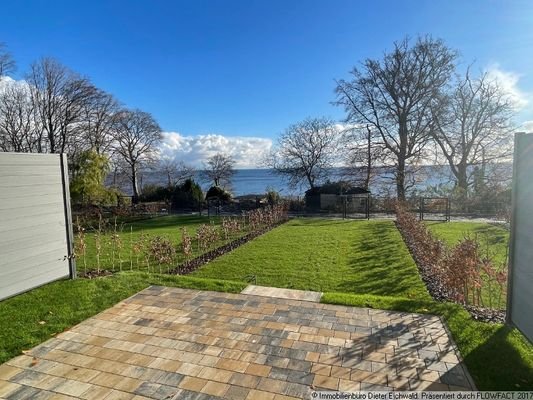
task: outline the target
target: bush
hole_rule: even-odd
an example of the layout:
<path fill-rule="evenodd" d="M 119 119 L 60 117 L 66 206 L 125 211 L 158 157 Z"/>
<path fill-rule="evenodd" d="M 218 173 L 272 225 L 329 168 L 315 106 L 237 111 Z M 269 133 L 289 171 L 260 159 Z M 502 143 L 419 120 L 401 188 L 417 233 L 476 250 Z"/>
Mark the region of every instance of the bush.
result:
<path fill-rule="evenodd" d="M 396 207 L 397 225 L 416 262 L 420 268 L 424 279 L 432 295 L 439 300 L 449 300 L 466 305 L 488 307 L 499 307 L 506 284 L 506 276 L 505 265 L 498 268 L 488 256 L 482 258 L 479 248 L 479 243 L 474 239 L 466 237 L 455 246 L 451 248 L 446 247 L 441 241 L 436 239 L 425 225 L 419 221 L 412 213 L 408 212 L 405 205 L 398 203 Z M 488 291 L 488 305 L 481 295 Z M 492 298 L 498 299 L 493 303 Z"/>
<path fill-rule="evenodd" d="M 343 181 L 331 182 L 329 181 L 324 184 L 310 189 L 305 192 L 306 197 L 315 195 L 324 194 L 361 194 L 370 193 L 370 192 L 360 187 L 355 186 L 349 182 Z"/>
<path fill-rule="evenodd" d="M 93 150 L 82 152 L 72 166 L 72 180 L 70 186 L 70 192 L 73 203 L 79 204 L 85 206 L 94 205 L 99 206 L 116 205 L 120 194 L 119 190 L 106 188 L 104 184 L 105 177 L 109 171 L 109 161 L 107 157 L 97 153 Z"/>
<path fill-rule="evenodd" d="M 281 197 L 279 192 L 274 189 L 270 188 L 267 188 L 266 198 L 269 205 L 274 205 L 278 204 L 281 200 Z"/>
<path fill-rule="evenodd" d="M 188 179 L 181 185 L 177 187 L 174 191 L 172 195 L 172 208 L 188 208 L 197 209 L 202 205 L 203 201 L 203 193 L 199 185 L 192 179 Z"/>
<path fill-rule="evenodd" d="M 168 202 L 172 195 L 172 189 L 170 188 L 157 185 L 153 184 L 145 185 L 139 198 L 141 202 Z"/>
<path fill-rule="evenodd" d="M 208 191 L 206 195 L 206 200 L 212 199 L 216 199 L 223 203 L 229 202 L 231 199 L 231 195 L 229 192 L 218 186 L 212 186 Z"/>

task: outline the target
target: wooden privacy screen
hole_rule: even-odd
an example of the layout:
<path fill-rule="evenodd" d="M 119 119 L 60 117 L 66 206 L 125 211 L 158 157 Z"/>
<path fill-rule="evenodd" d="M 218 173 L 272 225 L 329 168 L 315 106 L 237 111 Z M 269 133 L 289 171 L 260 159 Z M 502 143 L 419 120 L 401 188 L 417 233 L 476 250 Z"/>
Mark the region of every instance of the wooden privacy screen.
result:
<path fill-rule="evenodd" d="M 0 153 L 0 300 L 64 277 L 75 277 L 75 267 L 72 255 L 72 230 L 66 156 L 57 154 L 38 154 Z"/>
<path fill-rule="evenodd" d="M 508 289 L 507 316 L 508 322 L 517 327 L 529 340 L 533 342 L 533 134 L 518 133 L 515 137 L 512 202 L 512 212 L 510 246 L 509 285 Z"/>

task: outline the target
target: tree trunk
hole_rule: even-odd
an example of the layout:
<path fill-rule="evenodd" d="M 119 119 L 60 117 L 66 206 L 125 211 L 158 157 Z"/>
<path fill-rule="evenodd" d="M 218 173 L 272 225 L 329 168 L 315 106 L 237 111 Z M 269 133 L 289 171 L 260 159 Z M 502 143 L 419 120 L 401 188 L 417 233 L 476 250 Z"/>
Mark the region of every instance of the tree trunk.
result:
<path fill-rule="evenodd" d="M 400 201 L 405 201 L 406 197 L 405 196 L 405 159 L 403 158 L 398 158 L 398 165 L 396 173 L 397 198 Z"/>
<path fill-rule="evenodd" d="M 133 195 L 133 199 L 132 200 L 134 204 L 138 203 L 139 201 L 139 193 L 137 181 L 137 173 L 135 165 L 131 165 L 131 179 Z"/>
<path fill-rule="evenodd" d="M 364 182 L 364 189 L 367 190 L 369 189 L 370 180 L 371 176 L 372 160 L 372 142 L 371 131 L 368 125 L 367 126 L 367 159 L 366 174 Z"/>
<path fill-rule="evenodd" d="M 407 123 L 404 117 L 400 117 L 399 126 L 399 137 L 400 141 L 399 146 L 399 150 L 397 156 L 398 161 L 396 175 L 397 197 L 398 201 L 405 201 L 405 171 L 407 151 Z"/>
<path fill-rule="evenodd" d="M 467 169 L 466 165 L 460 164 L 456 166 L 457 172 L 456 178 L 457 180 L 457 186 L 460 190 L 466 194 L 468 188 L 467 173 Z"/>
<path fill-rule="evenodd" d="M 314 189 L 315 185 L 314 184 L 314 180 L 312 176 L 313 175 L 307 174 L 306 173 L 306 177 L 308 181 L 310 188 L 310 189 Z"/>

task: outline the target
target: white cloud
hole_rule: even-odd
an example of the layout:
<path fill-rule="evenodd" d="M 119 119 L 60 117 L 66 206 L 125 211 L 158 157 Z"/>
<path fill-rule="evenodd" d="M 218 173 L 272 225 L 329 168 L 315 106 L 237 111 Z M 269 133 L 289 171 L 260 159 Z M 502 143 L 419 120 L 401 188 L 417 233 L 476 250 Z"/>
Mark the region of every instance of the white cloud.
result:
<path fill-rule="evenodd" d="M 520 131 L 524 131 L 529 133 L 533 133 L 533 120 L 529 120 L 531 121 L 527 121 L 523 122 L 518 130 Z"/>
<path fill-rule="evenodd" d="M 524 108 L 529 104 L 532 97 L 530 93 L 527 93 L 521 90 L 518 85 L 521 76 L 515 72 L 503 70 L 498 64 L 492 64 L 486 70 L 488 77 L 496 82 L 505 93 L 507 93 L 510 99 L 514 105 L 515 109 L 519 110 Z"/>
<path fill-rule="evenodd" d="M 218 153 L 228 154 L 232 156 L 236 162 L 236 168 L 255 168 L 259 166 L 260 162 L 263 158 L 270 150 L 273 142 L 269 139 L 253 137 L 232 137 L 219 134 L 210 134 L 190 136 L 185 136 L 175 132 L 163 132 L 164 138 L 160 150 L 162 156 L 172 158 L 186 163 L 196 167 L 201 168 L 206 160 L 210 157 Z"/>
<path fill-rule="evenodd" d="M 17 84 L 17 81 L 16 81 L 9 77 L 5 76 L 4 77 L 0 77 L 0 93 L 11 86 Z"/>

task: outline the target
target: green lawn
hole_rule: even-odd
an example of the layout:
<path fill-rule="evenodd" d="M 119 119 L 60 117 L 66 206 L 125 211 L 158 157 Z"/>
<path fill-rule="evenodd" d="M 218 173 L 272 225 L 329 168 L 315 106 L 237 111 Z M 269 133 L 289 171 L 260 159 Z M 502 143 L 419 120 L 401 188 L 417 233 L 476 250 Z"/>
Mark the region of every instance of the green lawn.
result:
<path fill-rule="evenodd" d="M 380 295 L 398 296 L 415 299 L 430 299 L 424 284 L 417 273 L 417 268 L 392 221 L 353 221 L 310 219 L 295 219 L 241 247 L 211 262 L 192 274 L 198 277 L 242 281 L 246 276 L 256 275 L 258 285 L 293 288 L 320 291 L 331 291 L 353 293 L 369 293 Z"/>
<path fill-rule="evenodd" d="M 114 271 L 132 270 L 150 270 L 156 272 L 166 272 L 170 268 L 185 260 L 179 250 L 182 234 L 181 228 L 186 228 L 190 236 L 194 238 L 197 228 L 202 224 L 220 224 L 222 220 L 218 217 L 210 217 L 193 215 L 189 216 L 181 216 L 173 215 L 140 220 L 129 223 L 118 223 L 115 231 L 114 220 L 109 220 L 105 227 L 105 231 L 100 238 L 100 269 L 106 269 Z M 145 245 L 140 240 L 143 235 L 150 238 L 160 236 L 170 239 L 174 244 L 177 251 L 175 263 L 173 265 L 165 264 L 160 266 L 151 259 L 147 263 L 144 250 L 136 254 L 135 247 Z M 81 274 L 88 270 L 97 270 L 96 232 L 97 224 L 91 229 L 86 231 L 84 240 L 86 244 L 86 254 L 79 254 L 77 258 L 77 269 Z M 212 245 L 212 247 L 223 244 L 224 240 L 220 240 Z M 194 255 L 199 255 L 199 251 L 193 243 Z M 80 236 L 76 233 L 74 241 L 80 242 Z M 116 231 L 119 240 L 112 240 Z"/>
<path fill-rule="evenodd" d="M 122 300 L 151 285 L 175 286 L 189 288 L 239 293 L 247 285 L 226 281 L 217 281 L 181 276 L 150 274 L 143 272 L 125 272 L 112 276 L 94 279 L 63 280 L 48 284 L 28 292 L 0 302 L 0 364 L 19 354 L 24 350 L 31 348 L 72 326 L 112 306 Z"/>
<path fill-rule="evenodd" d="M 494 258 L 495 262 L 499 265 L 506 262 L 509 237 L 509 232 L 504 226 L 480 222 L 465 222 L 453 221 L 451 222 L 426 222 L 426 224 L 433 233 L 439 238 L 451 246 L 455 244 L 466 237 L 474 238 L 480 243 L 483 254 L 487 254 Z"/>
<path fill-rule="evenodd" d="M 459 305 L 435 302 L 430 298 L 398 231 L 391 221 L 339 221 L 308 219 L 297 219 L 283 225 L 203 267 L 192 276 L 182 277 L 135 272 L 127 272 L 108 277 L 55 282 L 21 295 L 0 302 L 0 362 L 4 361 L 126 298 L 151 284 L 233 292 L 238 293 L 247 285 L 243 278 L 251 273 L 257 275 L 258 284 L 325 291 L 322 302 L 439 315 L 445 320 L 478 388 L 482 390 L 533 390 L 533 346 L 516 330 L 502 325 L 477 322 Z M 175 223 L 184 221 L 170 219 L 150 220 L 154 231 L 177 230 Z M 136 227 L 136 232 L 148 229 L 144 223 Z M 188 226 L 195 227 L 194 217 Z"/>

